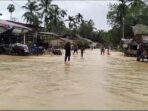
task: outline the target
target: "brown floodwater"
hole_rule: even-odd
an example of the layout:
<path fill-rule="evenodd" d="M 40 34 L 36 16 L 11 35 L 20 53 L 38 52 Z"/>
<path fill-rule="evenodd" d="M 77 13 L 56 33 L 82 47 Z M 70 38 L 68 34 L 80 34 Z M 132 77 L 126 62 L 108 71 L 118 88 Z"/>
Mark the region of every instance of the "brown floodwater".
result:
<path fill-rule="evenodd" d="M 57 110 L 61 109 L 66 110 L 70 109 L 73 110 L 90 110 L 109 109 L 113 110 L 124 109 L 124 110 L 129 109 L 148 109 L 148 63 L 137 62 L 135 58 L 123 57 L 122 53 L 118 52 L 111 52 L 110 56 L 105 55 L 103 56 L 100 55 L 100 51 L 98 49 L 94 50 L 86 50 L 84 54 L 83 60 L 78 53 L 78 55 L 72 55 L 71 62 L 67 63 L 64 63 L 64 54 L 61 56 L 48 55 L 42 56 L 32 56 L 24 57 L 10 56 L 0 55 L 0 110 L 7 110 L 11 109 L 16 110 L 20 110 L 22 109 L 27 110 L 31 109 L 38 110 Z"/>

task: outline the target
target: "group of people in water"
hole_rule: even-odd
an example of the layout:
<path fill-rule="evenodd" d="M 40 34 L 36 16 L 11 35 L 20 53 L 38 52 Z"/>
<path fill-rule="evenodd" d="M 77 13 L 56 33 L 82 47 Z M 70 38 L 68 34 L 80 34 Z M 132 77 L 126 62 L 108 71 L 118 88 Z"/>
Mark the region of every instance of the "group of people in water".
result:
<path fill-rule="evenodd" d="M 148 60 L 148 50 L 143 44 L 139 44 L 137 50 L 137 61 L 140 61 L 142 59 L 143 62 L 145 58 L 146 59 Z"/>
<path fill-rule="evenodd" d="M 101 50 L 101 55 L 105 55 L 105 49 L 107 49 L 107 55 L 110 55 L 110 47 L 104 48 L 106 47 L 102 46 L 100 52 Z"/>
<path fill-rule="evenodd" d="M 79 47 L 77 45 L 71 46 L 71 43 L 69 42 L 67 42 L 64 47 L 65 51 L 65 63 L 67 60 L 70 61 L 71 51 L 72 50 L 73 50 L 73 54 L 76 54 L 74 53 L 78 54 L 78 51 Z M 83 57 L 84 49 L 86 49 L 82 46 L 80 47 L 81 53 L 81 57 Z"/>
<path fill-rule="evenodd" d="M 71 48 L 71 43 L 69 42 L 67 42 L 64 47 L 65 51 L 65 62 L 70 61 L 71 51 L 72 50 L 73 50 L 73 54 L 76 54 L 74 53 L 78 54 L 78 49 L 80 48 L 81 53 L 81 57 L 83 57 L 84 52 L 85 48 L 84 46 L 77 47 L 79 46 L 75 45 L 72 47 Z M 102 46 L 100 52 L 101 50 L 101 55 L 105 55 L 105 48 L 106 47 Z M 110 49 L 111 48 L 107 47 L 107 55 L 110 55 Z"/>

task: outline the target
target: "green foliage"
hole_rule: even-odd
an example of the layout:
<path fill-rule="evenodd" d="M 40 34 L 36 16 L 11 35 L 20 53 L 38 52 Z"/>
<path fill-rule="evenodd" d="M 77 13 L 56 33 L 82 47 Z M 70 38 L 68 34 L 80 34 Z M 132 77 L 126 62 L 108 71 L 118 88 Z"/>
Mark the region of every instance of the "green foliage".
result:
<path fill-rule="evenodd" d="M 74 16 L 68 16 L 67 20 L 64 19 L 67 15 L 67 14 L 65 10 L 60 9 L 58 5 L 51 4 L 52 0 L 42 0 L 34 1 L 28 0 L 28 3 L 23 6 L 23 8 L 27 10 L 24 14 L 23 16 L 27 23 L 29 23 L 37 26 L 41 25 L 42 20 L 44 24 L 45 31 L 49 31 L 57 33 L 66 34 L 73 36 L 76 34 L 78 34 L 83 37 L 91 40 L 95 42 L 98 42 L 104 44 L 112 44 L 116 47 L 120 42 L 120 40 L 122 35 L 122 31 L 121 29 L 123 25 L 123 19 L 124 21 L 125 33 L 125 37 L 129 38 L 133 36 L 132 30 L 131 26 L 135 25 L 138 23 L 140 23 L 148 25 L 148 20 L 147 22 L 148 14 L 147 15 L 148 8 L 147 6 L 143 1 L 139 0 L 119 0 L 119 4 L 111 4 L 109 8 L 110 8 L 110 11 L 109 11 L 107 16 L 108 22 L 112 27 L 112 29 L 107 32 L 106 32 L 102 30 L 97 30 L 95 29 L 93 20 L 91 20 L 85 21 L 83 17 L 80 13 Z M 80 44 L 84 44 L 87 46 L 88 44 L 81 41 L 77 41 L 79 45 Z M 65 21 L 68 21 L 69 26 L 68 29 L 65 25 Z"/>
<path fill-rule="evenodd" d="M 63 20 L 66 15 L 67 15 L 66 11 L 61 9 L 56 5 L 52 5 L 51 8 L 49 16 L 50 15 L 49 17 L 48 26 L 47 25 L 48 30 L 56 33 L 61 33 L 59 32 L 63 31 L 64 27 L 65 29 L 65 24 Z"/>
<path fill-rule="evenodd" d="M 39 0 L 39 8 L 41 11 L 41 16 L 44 21 L 44 25 L 45 31 L 47 30 L 48 22 L 51 11 L 51 1 L 53 0 Z"/>
<path fill-rule="evenodd" d="M 35 25 L 37 27 L 42 23 L 40 19 L 41 16 L 39 12 L 38 13 L 39 8 L 38 7 L 37 2 L 29 0 L 28 1 L 25 5 L 26 6 L 22 6 L 22 9 L 23 7 L 26 11 L 23 15 L 25 21 L 30 24 Z"/>
<path fill-rule="evenodd" d="M 129 38 L 133 37 L 132 27 L 130 26 L 135 26 L 137 24 L 143 24 L 148 25 L 148 20 L 147 22 L 148 17 L 147 10 L 148 12 L 148 7 L 146 3 L 144 1 L 140 0 L 119 0 L 119 4 L 111 4 L 109 8 L 110 8 L 110 11 L 109 11 L 107 16 L 108 22 L 112 28 L 108 33 L 109 36 L 111 36 L 110 39 L 111 43 L 115 45 L 119 45 L 122 36 L 122 32 L 123 22 L 124 22 L 125 34 L 125 38 Z M 124 21 L 123 20 L 124 17 Z"/>
<path fill-rule="evenodd" d="M 77 30 L 80 35 L 81 36 L 85 38 L 89 39 L 95 42 L 104 43 L 102 44 L 108 43 L 109 43 L 109 42 L 106 37 L 107 32 L 106 32 L 102 30 L 95 31 L 94 23 L 93 20 L 88 20 L 90 21 L 83 21 L 81 25 L 79 26 L 78 30 Z"/>
<path fill-rule="evenodd" d="M 41 25 L 42 21 L 44 24 L 45 31 L 49 31 L 57 33 L 60 33 L 65 30 L 65 24 L 63 18 L 64 20 L 64 18 L 67 14 L 65 10 L 60 9 L 57 5 L 51 4 L 51 1 L 53 0 L 42 0 L 34 1 L 28 0 L 28 1 L 25 5 L 25 6 L 21 7 L 27 10 L 23 15 L 25 21 L 30 24 L 37 26 L 37 27 Z"/>
<path fill-rule="evenodd" d="M 95 23 L 91 20 L 87 21 L 83 21 L 79 27 L 78 30 L 78 32 L 82 37 L 90 39 L 91 37 L 92 39 L 93 34 L 94 24 Z"/>
<path fill-rule="evenodd" d="M 77 33 L 77 30 L 80 25 L 81 25 L 84 20 L 83 21 L 83 17 L 79 12 L 77 15 L 73 16 L 68 16 L 68 19 L 64 21 L 68 21 L 69 23 L 68 22 L 69 28 L 71 31 L 72 36 L 74 32 L 74 34 Z"/>

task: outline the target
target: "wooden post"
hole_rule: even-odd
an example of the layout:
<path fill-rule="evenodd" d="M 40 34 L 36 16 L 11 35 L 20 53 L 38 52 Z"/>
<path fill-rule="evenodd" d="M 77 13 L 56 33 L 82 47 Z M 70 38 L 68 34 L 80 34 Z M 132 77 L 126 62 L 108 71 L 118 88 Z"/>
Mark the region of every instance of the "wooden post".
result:
<path fill-rule="evenodd" d="M 25 45 L 26 43 L 26 34 L 24 32 L 24 41 L 23 41 Z"/>

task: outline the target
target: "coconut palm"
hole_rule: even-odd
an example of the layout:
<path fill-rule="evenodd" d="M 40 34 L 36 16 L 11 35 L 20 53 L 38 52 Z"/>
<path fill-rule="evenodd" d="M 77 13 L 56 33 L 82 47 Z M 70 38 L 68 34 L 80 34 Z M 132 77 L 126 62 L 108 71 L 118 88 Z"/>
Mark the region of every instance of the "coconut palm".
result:
<path fill-rule="evenodd" d="M 47 29 L 49 17 L 49 14 L 51 11 L 50 12 L 51 8 L 51 1 L 53 0 L 39 0 L 40 3 L 39 4 L 40 9 L 42 12 L 41 11 L 42 19 L 44 19 L 44 26 L 46 32 Z"/>
<path fill-rule="evenodd" d="M 76 25 L 75 18 L 72 16 L 68 16 L 68 19 L 64 21 L 68 21 L 69 23 L 69 28 L 72 30 Z"/>
<path fill-rule="evenodd" d="M 38 25 L 42 22 L 38 19 L 40 18 L 40 14 L 38 12 L 39 9 L 37 4 L 35 1 L 27 0 L 29 1 L 25 4 L 26 5 L 21 7 L 24 8 L 26 10 L 27 10 L 23 15 L 25 21 L 26 19 L 26 22 L 30 24 L 40 26 Z"/>
<path fill-rule="evenodd" d="M 66 15 L 67 15 L 66 11 L 61 9 L 56 5 L 51 5 L 51 9 L 49 13 L 49 21 L 50 27 L 52 30 L 53 31 L 59 31 L 57 30 L 61 28 L 60 27 L 62 28 L 64 25 L 64 20 L 63 20 Z"/>
<path fill-rule="evenodd" d="M 12 19 L 12 14 L 15 10 L 15 6 L 13 4 L 9 4 L 7 8 L 10 13 L 10 19 Z"/>
<path fill-rule="evenodd" d="M 79 12 L 75 17 L 73 16 L 68 16 L 68 20 L 65 21 L 69 21 L 69 28 L 75 31 L 76 31 L 77 28 L 79 24 L 81 24 L 84 20 L 83 21 L 83 17 Z"/>
<path fill-rule="evenodd" d="M 76 19 L 76 17 L 72 16 L 68 16 L 68 19 L 64 21 L 68 21 L 69 23 L 68 24 L 71 31 L 70 30 L 71 35 L 75 35 L 78 27 L 78 23 Z"/>
<path fill-rule="evenodd" d="M 79 12 L 76 16 L 76 21 L 79 23 L 83 21 L 83 17 Z"/>

